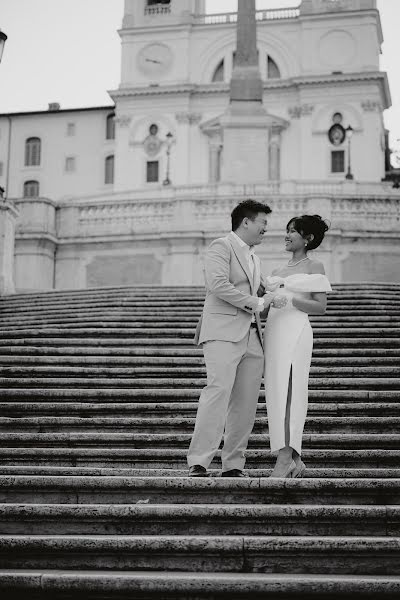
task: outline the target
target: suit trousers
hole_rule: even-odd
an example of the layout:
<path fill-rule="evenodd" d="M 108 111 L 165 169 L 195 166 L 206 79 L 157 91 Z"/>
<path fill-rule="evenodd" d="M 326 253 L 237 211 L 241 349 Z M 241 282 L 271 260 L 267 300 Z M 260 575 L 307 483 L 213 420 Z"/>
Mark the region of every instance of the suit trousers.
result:
<path fill-rule="evenodd" d="M 222 472 L 234 469 L 243 469 L 245 462 L 245 452 L 254 423 L 264 367 L 264 356 L 261 342 L 256 329 L 251 327 L 245 337 L 238 342 L 210 341 L 204 343 L 203 349 L 207 372 L 207 385 L 201 392 L 194 431 L 187 457 L 189 466 L 198 465 L 208 468 L 219 448 L 223 435 L 224 441 L 222 452 Z"/>

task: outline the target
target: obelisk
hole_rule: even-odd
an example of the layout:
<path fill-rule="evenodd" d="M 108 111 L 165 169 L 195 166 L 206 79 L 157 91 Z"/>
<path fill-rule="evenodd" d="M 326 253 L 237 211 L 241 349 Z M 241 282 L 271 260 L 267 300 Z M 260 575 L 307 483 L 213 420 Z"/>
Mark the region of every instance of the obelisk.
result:
<path fill-rule="evenodd" d="M 221 178 L 222 182 L 243 183 L 256 183 L 265 182 L 268 178 L 268 130 L 269 120 L 263 105 L 263 87 L 258 65 L 255 0 L 238 0 L 237 31 L 237 44 L 235 61 L 230 86 L 230 103 L 226 112 L 221 118 L 221 124 L 223 132 L 223 148 Z"/>

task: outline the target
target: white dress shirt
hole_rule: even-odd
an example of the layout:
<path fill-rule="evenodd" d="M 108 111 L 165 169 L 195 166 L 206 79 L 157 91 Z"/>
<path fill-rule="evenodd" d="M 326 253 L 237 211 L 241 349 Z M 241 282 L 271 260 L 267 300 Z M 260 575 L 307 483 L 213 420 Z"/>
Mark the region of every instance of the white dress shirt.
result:
<path fill-rule="evenodd" d="M 251 275 L 254 276 L 254 271 L 255 267 L 254 262 L 255 246 L 250 246 L 239 237 L 234 231 L 231 232 L 241 247 L 247 259 L 248 264 Z M 259 304 L 257 312 L 263 311 L 265 307 L 264 300 L 263 298 L 259 298 Z M 255 319 L 253 316 L 253 322 Z"/>

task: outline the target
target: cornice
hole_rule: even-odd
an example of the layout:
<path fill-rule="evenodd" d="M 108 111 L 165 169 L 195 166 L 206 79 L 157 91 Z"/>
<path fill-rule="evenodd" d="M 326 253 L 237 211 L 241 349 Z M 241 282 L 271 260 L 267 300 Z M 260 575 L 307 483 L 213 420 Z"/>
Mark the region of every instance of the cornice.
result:
<path fill-rule="evenodd" d="M 309 75 L 263 82 L 263 87 L 264 91 L 273 90 L 294 89 L 309 86 L 314 86 L 324 84 L 347 83 L 366 81 L 380 81 L 384 84 L 385 97 L 384 108 L 389 107 L 391 102 L 386 73 L 381 71 L 369 71 L 363 72 L 332 74 Z M 228 93 L 230 88 L 229 84 L 225 83 L 209 84 L 184 84 L 121 88 L 117 90 L 113 90 L 108 92 L 113 99 L 136 96 L 136 97 L 147 96 L 176 95 L 184 95 L 211 94 L 215 95 Z"/>

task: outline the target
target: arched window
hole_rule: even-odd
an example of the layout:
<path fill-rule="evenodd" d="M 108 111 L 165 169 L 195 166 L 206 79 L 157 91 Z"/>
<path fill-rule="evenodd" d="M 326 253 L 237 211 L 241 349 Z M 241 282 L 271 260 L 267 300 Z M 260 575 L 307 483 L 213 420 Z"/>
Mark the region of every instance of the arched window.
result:
<path fill-rule="evenodd" d="M 29 180 L 31 181 L 27 181 L 24 183 L 24 187 L 23 194 L 24 198 L 34 198 L 39 197 L 39 182 L 34 180 Z"/>
<path fill-rule="evenodd" d="M 114 155 L 110 155 L 106 157 L 105 162 L 105 184 L 113 184 L 114 182 Z"/>
<path fill-rule="evenodd" d="M 41 142 L 40 138 L 35 137 L 31 137 L 26 140 L 25 145 L 25 166 L 39 166 L 41 158 Z"/>
<path fill-rule="evenodd" d="M 270 79 L 281 78 L 281 75 L 278 67 L 275 61 L 268 55 L 267 58 L 267 78 Z"/>
<path fill-rule="evenodd" d="M 114 113 L 107 115 L 106 126 L 106 139 L 108 140 L 115 139 L 115 113 Z"/>
<path fill-rule="evenodd" d="M 222 59 L 218 65 L 215 70 L 212 78 L 212 82 L 223 82 L 224 80 L 224 59 Z"/>

